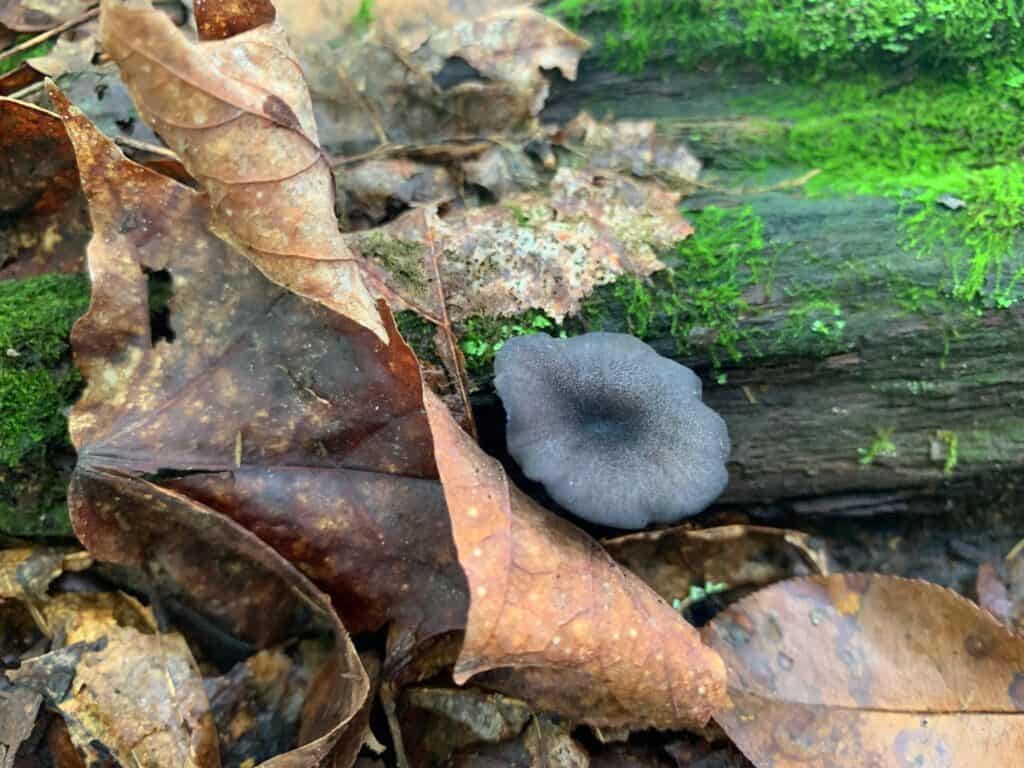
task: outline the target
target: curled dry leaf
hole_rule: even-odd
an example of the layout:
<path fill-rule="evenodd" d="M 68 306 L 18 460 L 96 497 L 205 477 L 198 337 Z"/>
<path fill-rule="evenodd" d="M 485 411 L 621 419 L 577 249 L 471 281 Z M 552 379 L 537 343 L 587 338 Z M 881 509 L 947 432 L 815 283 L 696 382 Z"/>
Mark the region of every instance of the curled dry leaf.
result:
<path fill-rule="evenodd" d="M 304 744 L 281 759 L 284 766 L 314 765 L 330 751 L 362 742 L 360 728 L 353 725 L 367 695 L 367 681 L 346 633 L 327 599 L 288 563 L 246 531 L 192 499 L 143 480 L 142 474 L 206 469 L 225 474 L 249 464 L 252 478 L 273 481 L 274 475 L 257 468 L 267 463 L 296 461 L 304 452 L 317 457 L 332 434 L 360 435 L 347 457 L 366 474 L 372 463 L 408 459 L 390 450 L 395 433 L 416 446 L 416 433 L 402 417 L 418 405 L 375 389 L 374 376 L 396 361 L 377 352 L 375 335 L 326 309 L 282 291 L 207 231 L 203 198 L 192 190 L 131 163 L 55 90 L 50 95 L 59 107 L 75 147 L 96 233 L 88 252 L 94 294 L 89 311 L 77 324 L 72 337 L 77 359 L 90 383 L 70 419 L 79 458 L 68 501 L 78 536 L 99 559 L 147 569 L 177 586 L 170 596 L 188 601 L 245 641 L 261 647 L 281 637 L 301 614 L 311 614 L 335 636 L 335 649 L 321 673 L 331 678 L 335 693 L 316 718 L 327 730 L 303 734 Z M 346 419 L 347 403 L 328 403 L 316 393 L 324 377 L 353 367 L 367 377 L 361 381 L 379 421 L 354 423 Z M 147 305 L 146 270 L 165 270 L 177 283 L 171 305 L 174 342 L 153 341 Z M 327 461 L 308 468 L 313 476 L 327 475 Z M 333 358 L 335 368 L 320 363 Z M 288 356 L 304 359 L 308 368 Z"/>
<path fill-rule="evenodd" d="M 268 278 L 292 291 L 319 302 L 373 331 L 384 343 L 388 337 L 375 303 L 364 285 L 360 266 L 341 238 L 334 213 L 334 186 L 330 168 L 320 149 L 309 95 L 301 70 L 288 47 L 283 31 L 277 24 L 267 24 L 229 38 L 198 43 L 188 40 L 166 15 L 152 8 L 147 0 L 104 0 L 100 29 L 105 50 L 116 60 L 140 114 L 179 156 L 189 173 L 201 183 L 211 197 L 212 225 L 219 235 L 243 251 Z"/>
<path fill-rule="evenodd" d="M 578 311 L 582 300 L 597 287 L 625 274 L 647 276 L 665 267 L 656 256 L 693 232 L 677 210 L 679 196 L 656 186 L 614 175 L 562 168 L 552 181 L 550 196 L 529 192 L 507 198 L 498 205 L 470 209 L 442 218 L 428 209 L 414 209 L 370 235 L 361 232 L 348 236 L 355 248 L 372 241 L 373 248 L 361 247 L 389 270 L 392 290 L 412 304 L 440 314 L 424 244 L 431 239 L 439 256 L 437 261 L 451 319 L 456 321 L 480 314 L 491 316 L 519 313 L 531 308 L 542 309 L 557 320 Z M 379 256 L 405 255 L 400 265 Z"/>
<path fill-rule="evenodd" d="M 518 0 L 489 0 L 467 4 L 452 0 L 413 2 L 406 0 L 375 0 L 370 14 L 360 14 L 360 0 L 278 0 L 278 20 L 286 28 L 311 86 L 324 145 L 337 152 L 360 153 L 379 145 L 422 143 L 531 131 L 549 88 L 541 69 L 559 69 L 566 78 L 575 80 L 577 64 L 588 43 L 555 21 Z"/>
<path fill-rule="evenodd" d="M 424 394 L 456 544 L 471 592 L 466 638 L 454 671 L 456 683 L 492 669 L 481 682 L 568 716 L 595 725 L 671 728 L 705 724 L 714 708 L 722 705 L 725 691 L 725 669 L 717 654 L 702 644 L 696 631 L 635 576 L 618 568 L 602 548 L 567 521 L 541 509 L 509 483 L 502 468 L 462 432 L 434 396 Z"/>
<path fill-rule="evenodd" d="M 162 482 L 240 521 L 298 564 L 333 595 L 347 625 L 360 632 L 392 622 L 394 647 L 408 651 L 422 639 L 463 628 L 465 616 L 464 578 L 458 567 L 434 467 L 415 358 L 400 340 L 383 347 L 373 334 L 325 308 L 292 295 L 273 284 L 208 232 L 202 195 L 129 162 L 80 115 L 68 111 L 68 125 L 75 142 L 97 234 L 89 249 L 93 304 L 72 333 L 76 359 L 87 379 L 87 389 L 71 415 L 71 434 L 79 451 L 78 488 L 96 473 L 138 476 L 162 473 Z M 171 279 L 170 342 L 151 338 L 145 271 L 164 271 Z M 86 542 L 97 517 L 91 504 L 72 507 L 76 529 Z M 234 596 L 217 608 L 232 616 L 246 606 Z"/>
<path fill-rule="evenodd" d="M 59 118 L 50 112 L 20 101 L 0 97 L 0 222 L 0 278 L 28 277 L 49 272 L 79 271 L 82 267 L 82 254 L 89 235 L 88 215 L 75 164 L 74 152 Z"/>
<path fill-rule="evenodd" d="M 825 575 L 830 571 L 823 543 L 802 532 L 782 529 L 737 524 L 697 530 L 680 527 L 635 533 L 606 540 L 601 543 L 615 560 L 639 576 L 668 602 L 679 600 L 685 602 L 693 587 L 702 588 L 711 583 L 731 590 L 758 588 L 792 576 Z"/>
<path fill-rule="evenodd" d="M 729 704 L 715 713 L 716 721 L 757 766 L 808 766 L 838 768 L 861 766 L 990 766 L 1015 764 L 1024 746 L 1024 639 L 1014 636 L 975 605 L 948 590 L 929 583 L 881 575 L 845 574 L 783 581 L 758 592 L 725 610 L 708 628 L 707 639 L 723 656 L 730 673 Z"/>

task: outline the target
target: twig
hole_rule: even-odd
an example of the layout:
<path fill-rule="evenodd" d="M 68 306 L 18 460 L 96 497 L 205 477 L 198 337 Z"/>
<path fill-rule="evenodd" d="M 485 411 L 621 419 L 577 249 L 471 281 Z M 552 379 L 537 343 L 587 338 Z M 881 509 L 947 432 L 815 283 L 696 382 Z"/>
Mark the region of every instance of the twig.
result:
<path fill-rule="evenodd" d="M 22 51 L 27 50 L 65 31 L 81 24 L 99 15 L 99 7 L 94 7 L 77 17 L 7 49 L 0 53 L 0 62 Z"/>
<path fill-rule="evenodd" d="M 796 178 L 784 180 L 775 184 L 761 187 L 750 187 L 726 188 L 697 180 L 687 182 L 698 188 L 729 195 L 742 195 L 759 194 L 802 186 L 821 173 L 821 169 L 815 168 Z"/>
<path fill-rule="evenodd" d="M 44 78 L 12 93 L 4 98 L 19 100 L 23 100 L 26 98 L 43 89 L 45 82 Z"/>
<path fill-rule="evenodd" d="M 371 159 L 392 157 L 429 158 L 443 155 L 458 158 L 476 156 L 499 142 L 495 138 L 465 142 L 454 141 L 440 144 L 399 144 L 385 143 L 365 152 L 353 155 L 329 157 L 331 168 Z"/>
<path fill-rule="evenodd" d="M 161 146 L 137 140 L 127 137 L 113 137 L 115 143 L 138 150 L 147 152 L 174 160 L 179 160 L 178 156 L 171 150 Z"/>
<path fill-rule="evenodd" d="M 447 308 L 446 298 L 433 238 L 433 231 L 427 226 L 426 231 L 427 248 L 430 255 L 429 260 L 433 269 L 438 293 L 442 323 L 440 327 L 448 347 L 454 369 L 453 373 L 465 413 L 465 417 L 472 437 L 478 440 L 478 435 L 468 392 L 468 378 L 462 360 Z"/>

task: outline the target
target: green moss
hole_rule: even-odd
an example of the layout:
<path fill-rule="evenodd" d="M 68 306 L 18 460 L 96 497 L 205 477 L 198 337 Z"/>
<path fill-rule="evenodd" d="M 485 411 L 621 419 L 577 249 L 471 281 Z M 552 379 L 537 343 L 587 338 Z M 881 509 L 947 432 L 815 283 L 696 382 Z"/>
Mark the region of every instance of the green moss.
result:
<path fill-rule="evenodd" d="M 564 337 L 568 333 L 541 310 L 529 310 L 519 315 L 500 317 L 490 317 L 478 316 L 469 318 L 457 329 L 468 372 L 476 376 L 485 376 L 491 372 L 495 356 L 507 340 L 514 337 L 543 332 Z"/>
<path fill-rule="evenodd" d="M 56 43 L 56 38 L 51 38 L 32 47 L 0 61 L 0 75 L 5 74 L 17 68 L 20 64 L 29 59 L 45 55 L 51 51 Z M 34 37 L 36 33 L 19 34 L 11 45 L 16 45 Z"/>
<path fill-rule="evenodd" d="M 353 17 L 351 23 L 353 32 L 358 35 L 364 34 L 370 27 L 374 21 L 373 6 L 373 0 L 361 0 L 356 13 Z"/>
<path fill-rule="evenodd" d="M 1024 221 L 1024 170 L 1018 160 L 1024 141 L 1024 95 L 1015 84 L 1016 70 L 1005 62 L 968 72 L 959 77 L 926 75 L 898 86 L 875 75 L 803 89 L 787 89 L 790 99 L 769 99 L 744 107 L 762 110 L 793 125 L 779 148 L 794 163 L 823 171 L 806 185 L 808 194 L 858 193 L 894 196 L 904 202 L 904 246 L 926 258 L 941 257 L 948 262 L 948 280 L 936 288 L 938 292 L 978 306 L 1007 307 L 1024 298 L 1024 258 L 1019 233 Z"/>
<path fill-rule="evenodd" d="M 852 2 L 827 0 L 561 0 L 553 9 L 571 23 L 595 25 L 595 21 L 608 30 L 602 41 L 607 55 L 625 69 L 639 69 L 652 60 L 671 60 L 688 69 L 704 62 L 753 64 L 773 73 L 807 72 L 818 75 L 855 70 L 868 66 L 908 65 L 922 58 L 943 64 L 984 61 L 1016 51 L 1021 23 L 1016 0 L 859 0 Z"/>
<path fill-rule="evenodd" d="M 936 433 L 936 437 L 945 447 L 945 455 L 943 461 L 943 471 L 946 476 L 952 475 L 959 461 L 959 438 L 956 432 L 948 430 L 940 430 Z"/>
<path fill-rule="evenodd" d="M 877 430 L 874 439 L 868 448 L 864 449 L 858 449 L 859 457 L 859 463 L 863 465 L 870 465 L 879 457 L 890 457 L 896 454 L 897 448 L 892 439 L 894 430 L 891 428 Z"/>
<path fill-rule="evenodd" d="M 434 340 L 436 332 L 436 326 L 413 311 L 407 310 L 395 314 L 396 323 L 402 336 L 412 349 L 420 361 L 434 363 L 440 363 L 440 359 L 437 354 Z"/>
<path fill-rule="evenodd" d="M 752 311 L 745 294 L 757 285 L 768 295 L 772 291 L 772 263 L 766 254 L 762 221 L 750 207 L 728 209 L 711 206 L 692 216 L 696 233 L 678 244 L 674 255 L 662 257 L 669 267 L 648 280 L 627 276 L 600 290 L 583 306 L 586 325 L 593 330 L 624 330 L 645 339 L 669 335 L 674 338 L 680 355 L 706 349 L 717 367 L 726 359 L 737 360 L 743 356 L 742 345 L 753 342 L 751 333 L 742 328 L 741 320 Z M 620 328 L 620 317 L 626 327 Z"/>
<path fill-rule="evenodd" d="M 63 534 L 69 531 L 63 500 L 66 489 L 67 472 L 53 465 L 54 458 L 72 453 L 68 438 L 66 411 L 81 389 L 82 380 L 70 361 L 69 337 L 72 324 L 87 308 L 89 297 L 88 279 L 80 275 L 50 275 L 26 280 L 0 282 L 0 530 L 20 534 Z"/>
<path fill-rule="evenodd" d="M 554 7 L 571 21 L 610 29 L 603 48 L 621 67 L 636 68 L 655 60 L 672 61 L 686 70 L 713 64 L 727 73 L 742 68 L 761 72 L 768 79 L 758 100 L 735 100 L 732 105 L 751 126 L 773 121 L 782 131 L 762 130 L 748 140 L 753 148 L 741 154 L 748 160 L 759 152 L 772 164 L 822 171 L 805 186 L 808 193 L 822 195 L 854 193 L 892 196 L 904 202 L 904 245 L 924 258 L 945 259 L 948 279 L 934 287 L 935 295 L 980 308 L 1007 307 L 1024 298 L 1024 250 L 1019 233 L 1024 223 L 1024 165 L 1019 162 L 1024 145 L 1024 55 L 1019 46 L 1022 20 L 1016 0 L 860 0 L 850 3 L 816 0 L 565 0 Z"/>
<path fill-rule="evenodd" d="M 399 239 L 375 230 L 360 239 L 360 245 L 363 255 L 376 261 L 403 287 L 413 290 L 421 290 L 428 284 L 423 271 L 422 256 L 423 246 L 418 243 Z"/>

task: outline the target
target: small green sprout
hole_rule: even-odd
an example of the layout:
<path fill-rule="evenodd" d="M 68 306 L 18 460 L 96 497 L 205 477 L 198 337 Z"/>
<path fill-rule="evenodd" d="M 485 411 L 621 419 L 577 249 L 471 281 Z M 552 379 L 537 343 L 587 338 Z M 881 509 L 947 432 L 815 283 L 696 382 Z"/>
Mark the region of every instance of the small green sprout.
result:
<path fill-rule="evenodd" d="M 897 448 L 895 444 L 891 439 L 894 432 L 892 428 L 883 429 L 877 430 L 875 438 L 870 446 L 867 449 L 861 448 L 857 450 L 860 456 L 859 463 L 866 466 L 872 464 L 879 456 L 888 457 L 895 456 L 897 452 Z"/>

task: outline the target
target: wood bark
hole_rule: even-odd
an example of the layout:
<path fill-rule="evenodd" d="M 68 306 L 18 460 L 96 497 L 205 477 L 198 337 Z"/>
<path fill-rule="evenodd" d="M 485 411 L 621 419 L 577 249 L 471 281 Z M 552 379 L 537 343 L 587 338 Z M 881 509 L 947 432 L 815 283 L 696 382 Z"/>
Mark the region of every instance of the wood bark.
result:
<path fill-rule="evenodd" d="M 773 189 L 724 189 L 722 182 L 767 160 L 757 137 L 786 131 L 786 126 L 752 119 L 729 106 L 746 86 L 707 75 L 620 75 L 588 59 L 578 82 L 556 90 L 548 114 L 561 120 L 584 108 L 599 117 L 656 118 L 667 128 L 683 126 L 700 140 L 693 146 L 717 181 L 686 200 L 687 207 L 751 205 L 763 221 L 767 257 L 773 261 L 771 284 L 749 291 L 750 310 L 740 320 L 742 359 L 724 361 L 725 384 L 712 375 L 707 345 L 698 338 L 681 360 L 705 375 L 705 400 L 728 420 L 733 443 L 730 484 L 721 503 L 755 505 L 804 514 L 868 514 L 912 510 L 939 511 L 954 497 L 999 496 L 1024 476 L 1024 305 L 1005 309 L 969 307 L 944 294 L 931 301 L 909 302 L 907 296 L 926 295 L 950 281 L 949 255 L 936 248 L 924 253 L 907 248 L 901 200 L 863 195 L 808 196 L 801 188 L 779 184 Z M 808 296 L 823 297 L 841 313 L 813 330 L 814 313 L 805 312 Z M 773 165 L 769 155 L 767 176 L 783 182 L 807 170 Z M 676 341 L 664 335 L 650 342 L 663 353 L 678 357 Z"/>

